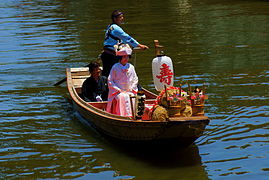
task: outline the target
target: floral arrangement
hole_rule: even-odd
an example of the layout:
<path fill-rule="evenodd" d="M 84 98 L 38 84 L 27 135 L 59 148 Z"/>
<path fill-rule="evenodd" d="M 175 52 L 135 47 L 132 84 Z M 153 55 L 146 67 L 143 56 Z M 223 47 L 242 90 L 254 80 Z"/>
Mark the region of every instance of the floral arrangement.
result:
<path fill-rule="evenodd" d="M 179 87 L 175 87 L 171 86 L 172 87 L 167 87 L 165 91 L 165 89 L 161 91 L 157 98 L 157 104 L 164 105 L 162 106 L 168 107 L 169 105 L 172 106 L 177 106 L 181 105 L 182 102 L 185 102 L 185 104 L 187 100 L 187 96 L 188 96 L 186 92 L 180 88 Z M 168 97 L 165 96 L 167 95 Z M 170 104 L 167 104 L 168 103 Z"/>

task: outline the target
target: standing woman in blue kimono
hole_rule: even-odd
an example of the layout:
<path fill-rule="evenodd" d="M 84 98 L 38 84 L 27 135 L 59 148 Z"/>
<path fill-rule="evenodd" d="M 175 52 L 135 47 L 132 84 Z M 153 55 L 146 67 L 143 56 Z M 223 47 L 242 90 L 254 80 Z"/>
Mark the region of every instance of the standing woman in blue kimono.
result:
<path fill-rule="evenodd" d="M 139 47 L 142 49 L 148 49 L 148 46 L 138 43 L 136 40 L 126 33 L 123 30 L 120 26 L 123 22 L 124 18 L 123 13 L 118 10 L 114 10 L 116 11 L 113 11 L 111 16 L 112 22 L 108 27 L 105 34 L 104 46 L 104 50 L 101 56 L 102 61 L 103 65 L 103 70 L 102 75 L 108 77 L 108 76 L 113 65 L 118 62 L 122 58 L 117 56 L 116 55 L 114 45 L 120 44 L 121 43 L 128 44 L 132 47 Z"/>

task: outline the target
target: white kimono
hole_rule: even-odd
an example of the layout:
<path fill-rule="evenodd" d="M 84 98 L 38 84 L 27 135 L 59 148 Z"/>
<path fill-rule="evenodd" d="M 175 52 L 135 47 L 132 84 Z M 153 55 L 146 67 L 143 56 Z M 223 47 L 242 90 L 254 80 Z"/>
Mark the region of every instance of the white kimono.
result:
<path fill-rule="evenodd" d="M 116 63 L 112 68 L 109 75 L 108 80 L 108 86 L 109 90 L 108 97 L 107 112 L 123 116 L 127 116 L 131 117 L 132 115 L 132 111 L 130 101 L 130 95 L 132 96 L 137 93 L 137 90 L 138 78 L 134 68 L 134 66 L 129 63 L 123 66 L 121 63 Z"/>

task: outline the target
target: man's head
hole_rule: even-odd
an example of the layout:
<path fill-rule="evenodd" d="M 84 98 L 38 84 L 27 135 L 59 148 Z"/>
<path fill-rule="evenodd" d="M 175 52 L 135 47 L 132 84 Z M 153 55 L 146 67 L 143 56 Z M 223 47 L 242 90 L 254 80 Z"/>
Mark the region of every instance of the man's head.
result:
<path fill-rule="evenodd" d="M 95 78 L 100 76 L 101 74 L 100 64 L 97 62 L 92 62 L 88 65 L 91 76 Z"/>
<path fill-rule="evenodd" d="M 123 13 L 121 11 L 117 10 L 116 10 L 112 12 L 111 16 L 112 22 L 118 24 L 119 25 L 123 22 L 124 18 Z"/>

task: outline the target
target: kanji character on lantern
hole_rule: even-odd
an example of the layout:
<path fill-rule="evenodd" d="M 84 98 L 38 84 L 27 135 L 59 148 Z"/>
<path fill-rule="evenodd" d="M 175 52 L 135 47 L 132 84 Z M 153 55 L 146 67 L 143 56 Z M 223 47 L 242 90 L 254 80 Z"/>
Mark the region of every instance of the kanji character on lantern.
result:
<path fill-rule="evenodd" d="M 172 84 L 171 83 L 171 81 L 173 74 L 173 73 L 170 68 L 167 64 L 164 63 L 160 66 L 162 66 L 160 69 L 160 75 L 156 75 L 157 78 L 160 79 L 161 84 L 163 82 L 167 84 L 168 85 Z"/>

